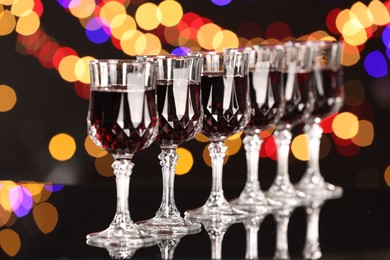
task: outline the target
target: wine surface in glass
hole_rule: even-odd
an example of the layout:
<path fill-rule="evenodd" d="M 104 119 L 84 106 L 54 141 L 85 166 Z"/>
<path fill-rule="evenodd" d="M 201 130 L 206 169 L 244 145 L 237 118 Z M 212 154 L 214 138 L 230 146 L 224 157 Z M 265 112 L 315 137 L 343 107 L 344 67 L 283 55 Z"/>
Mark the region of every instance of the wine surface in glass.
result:
<path fill-rule="evenodd" d="M 296 124 L 303 120 L 305 113 L 310 113 L 311 107 L 311 103 L 314 102 L 312 90 L 312 72 L 300 72 L 289 74 L 283 72 L 284 103 L 285 101 L 283 114 L 279 122 L 281 125 L 292 124 Z"/>
<path fill-rule="evenodd" d="M 203 74 L 201 80 L 201 91 L 204 114 L 202 133 L 211 139 L 223 137 L 227 137 L 242 130 L 248 122 L 249 118 L 250 104 L 248 98 L 248 81 L 247 76 L 227 76 L 211 74 Z"/>
<path fill-rule="evenodd" d="M 173 81 L 169 82 L 165 80 L 159 80 L 156 85 L 159 117 L 159 131 L 155 140 L 155 143 L 162 145 L 178 145 L 193 138 L 200 129 L 201 125 L 201 118 L 202 113 L 200 99 L 200 85 L 193 82 L 183 81 L 175 81 L 175 84 L 180 84 L 175 87 Z"/>
<path fill-rule="evenodd" d="M 336 70 L 328 69 L 322 69 L 314 72 L 314 94 L 315 98 L 314 103 L 314 107 L 313 111 L 310 116 L 314 117 L 323 118 L 329 115 L 338 110 L 341 104 L 343 95 L 344 95 L 343 90 L 342 72 L 340 69 Z"/>
<path fill-rule="evenodd" d="M 246 128 L 247 130 L 264 129 L 269 126 L 273 124 L 278 118 L 280 114 L 280 107 L 282 103 L 282 93 L 281 95 L 282 88 L 281 84 L 282 76 L 280 71 L 270 71 L 265 73 L 261 73 L 261 75 L 256 75 L 256 72 L 250 71 L 249 74 L 249 84 L 251 104 L 251 116 L 248 124 Z"/>
<path fill-rule="evenodd" d="M 155 109 L 155 90 L 120 90 L 120 87 L 117 88 L 111 87 L 110 91 L 104 90 L 91 90 L 90 108 L 88 118 L 88 122 L 90 125 L 90 133 L 92 138 L 104 149 L 113 155 L 132 154 L 149 146 L 155 134 L 155 126 L 157 123 L 157 115 L 153 112 Z"/>

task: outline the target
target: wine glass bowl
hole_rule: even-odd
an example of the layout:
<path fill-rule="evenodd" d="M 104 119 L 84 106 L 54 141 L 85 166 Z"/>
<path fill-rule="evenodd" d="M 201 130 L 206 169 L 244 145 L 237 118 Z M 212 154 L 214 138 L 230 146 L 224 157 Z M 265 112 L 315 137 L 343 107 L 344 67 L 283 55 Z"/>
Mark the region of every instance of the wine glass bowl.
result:
<path fill-rule="evenodd" d="M 269 205 L 268 200 L 265 195 L 261 190 L 258 175 L 259 156 L 261 145 L 263 140 L 260 137 L 260 133 L 264 130 L 275 125 L 280 118 L 283 106 L 282 85 L 282 65 L 284 54 L 284 50 L 282 45 L 277 44 L 275 45 L 254 45 L 249 50 L 249 84 L 251 104 L 251 112 L 249 122 L 244 131 L 245 135 L 243 142 L 246 154 L 247 168 L 247 178 L 245 186 L 239 197 L 229 202 L 233 206 L 246 211 L 266 211 Z"/>
<path fill-rule="evenodd" d="M 342 42 L 333 41 L 320 41 L 314 43 L 314 61 L 313 70 L 314 74 L 313 87 L 315 99 L 314 98 L 313 109 L 305 121 L 304 132 L 308 135 L 309 153 L 309 160 L 307 164 L 306 170 L 302 178 L 296 187 L 308 196 L 323 196 L 328 197 L 332 195 L 339 196 L 342 194 L 342 188 L 326 182 L 320 172 L 319 159 L 320 143 L 323 131 L 320 125 L 322 119 L 338 111 L 342 107 L 344 96 L 343 79 L 343 75 L 341 63 L 341 58 Z"/>
<path fill-rule="evenodd" d="M 106 246 L 119 246 L 136 247 L 154 243 L 155 239 L 148 234 L 138 229 L 131 219 L 128 204 L 128 197 L 130 176 L 134 165 L 131 160 L 135 153 L 147 148 L 152 142 L 156 136 L 158 128 L 158 119 L 155 90 L 156 78 L 156 68 L 154 63 L 131 60 L 95 60 L 90 62 L 91 89 L 88 114 L 87 119 L 88 133 L 96 144 L 110 153 L 115 159 L 112 165 L 116 177 L 117 197 L 117 209 L 113 220 L 107 229 L 87 235 L 87 239 L 90 244 Z"/>
<path fill-rule="evenodd" d="M 187 218 L 197 221 L 223 221 L 227 219 L 236 219 L 244 218 L 247 213 L 230 206 L 224 195 L 222 187 L 222 175 L 224 159 L 227 148 L 225 141 L 228 137 L 243 130 L 249 120 L 250 106 L 248 83 L 248 53 L 240 49 L 227 49 L 222 52 L 207 51 L 203 52 L 190 53 L 189 56 L 199 56 L 203 57 L 203 68 L 201 80 L 201 97 L 204 114 L 203 125 L 201 133 L 207 137 L 211 142 L 208 148 L 210 154 L 212 165 L 212 189 L 209 197 L 204 205 L 198 209 L 188 210 L 185 214 Z"/>
<path fill-rule="evenodd" d="M 193 223 L 181 217 L 180 213 L 175 204 L 174 195 L 174 179 L 178 157 L 176 150 L 178 146 L 192 139 L 200 130 L 202 126 L 203 114 L 200 98 L 200 79 L 203 62 L 202 57 L 176 56 L 160 56 L 141 56 L 137 59 L 144 60 L 150 60 L 157 63 L 157 91 L 159 122 L 159 130 L 156 138 L 154 142 L 161 147 L 161 152 L 159 156 L 163 179 L 163 192 L 161 205 L 154 217 L 148 220 L 139 222 L 141 224 L 141 228 L 154 233 L 164 233 L 185 234 L 199 231 L 202 226 L 197 223 Z"/>

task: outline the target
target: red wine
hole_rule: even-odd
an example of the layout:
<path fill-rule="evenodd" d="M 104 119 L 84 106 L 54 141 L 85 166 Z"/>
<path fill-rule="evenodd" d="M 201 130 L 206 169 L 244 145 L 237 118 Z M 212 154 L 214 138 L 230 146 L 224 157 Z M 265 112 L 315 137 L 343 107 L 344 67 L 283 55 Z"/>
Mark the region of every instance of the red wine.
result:
<path fill-rule="evenodd" d="M 258 129 L 262 130 L 273 124 L 277 121 L 280 116 L 280 109 L 282 104 L 282 73 L 279 71 L 271 71 L 263 73 L 257 74 L 251 70 L 249 73 L 250 99 L 251 101 L 251 115 L 250 120 L 246 128 L 245 132 L 252 132 Z"/>
<path fill-rule="evenodd" d="M 314 98 L 315 96 L 314 105 L 314 109 L 311 115 L 315 117 L 323 118 L 333 113 L 338 111 L 341 105 L 342 99 L 344 94 L 343 91 L 342 73 L 340 69 L 335 71 L 330 69 L 323 69 L 325 70 L 314 71 Z"/>
<path fill-rule="evenodd" d="M 313 74 L 308 72 L 298 72 L 290 74 L 286 73 L 283 73 L 284 103 L 284 107 L 283 114 L 279 122 L 279 125 L 293 125 L 297 124 L 303 120 L 305 116 L 311 112 L 313 103 L 314 102 L 313 95 L 312 85 L 313 81 L 312 78 Z"/>
<path fill-rule="evenodd" d="M 227 137 L 241 131 L 246 125 L 248 123 L 250 110 L 250 104 L 248 94 L 248 80 L 247 76 L 227 76 L 211 74 L 204 74 L 201 79 L 201 91 L 204 114 L 202 133 L 211 139 L 217 139 Z"/>
<path fill-rule="evenodd" d="M 173 82 L 161 81 L 157 81 L 157 94 L 159 118 L 159 131 L 155 140 L 155 143 L 162 145 L 178 145 L 193 138 L 200 130 L 202 122 L 201 120 L 202 112 L 200 100 L 200 84 L 193 83 L 185 81 L 181 83 L 178 81 L 180 85 L 174 87 Z"/>
<path fill-rule="evenodd" d="M 132 154 L 149 146 L 155 137 L 157 130 L 157 123 L 155 90 L 127 91 L 115 91 L 111 92 L 102 90 L 91 90 L 90 106 L 88 117 L 88 122 L 92 139 L 103 148 L 114 155 Z"/>

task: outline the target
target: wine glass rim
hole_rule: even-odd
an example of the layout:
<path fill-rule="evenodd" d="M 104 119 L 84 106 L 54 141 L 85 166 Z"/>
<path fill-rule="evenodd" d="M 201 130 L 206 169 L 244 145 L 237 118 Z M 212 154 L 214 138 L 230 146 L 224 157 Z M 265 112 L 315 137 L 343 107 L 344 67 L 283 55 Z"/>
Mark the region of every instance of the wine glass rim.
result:
<path fill-rule="evenodd" d="M 149 61 L 145 61 L 134 59 L 95 59 L 88 62 L 91 64 L 127 64 L 140 65 L 145 63 L 145 62 L 153 64 L 154 62 L 147 60 Z"/>
<path fill-rule="evenodd" d="M 151 61 L 160 60 L 170 60 L 168 59 L 175 60 L 188 60 L 197 59 L 201 58 L 201 57 L 185 55 L 140 55 L 136 57 L 139 58 L 143 58 L 147 60 L 153 60 Z"/>

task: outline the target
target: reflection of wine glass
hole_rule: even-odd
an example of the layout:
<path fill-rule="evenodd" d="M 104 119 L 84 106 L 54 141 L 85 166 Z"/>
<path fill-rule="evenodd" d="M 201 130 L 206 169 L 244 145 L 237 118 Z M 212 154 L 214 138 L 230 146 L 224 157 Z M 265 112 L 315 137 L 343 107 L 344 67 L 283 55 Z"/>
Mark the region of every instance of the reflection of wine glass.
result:
<path fill-rule="evenodd" d="M 161 255 L 161 259 L 167 260 L 168 259 L 174 259 L 174 253 L 176 248 L 180 241 L 183 236 L 188 235 L 189 234 L 185 234 L 169 233 L 171 234 L 165 233 L 160 233 L 156 235 L 157 243 L 158 246 L 160 250 Z M 202 230 L 200 229 L 197 230 L 190 233 L 192 234 L 198 233 Z"/>
<path fill-rule="evenodd" d="M 314 52 L 315 56 L 314 61 L 314 95 L 315 97 L 314 108 L 309 117 L 305 121 L 304 131 L 308 135 L 309 141 L 309 148 L 310 156 L 305 173 L 301 180 L 297 185 L 298 189 L 309 195 L 313 193 L 332 193 L 337 195 L 342 193 L 342 189 L 326 182 L 320 172 L 319 161 L 320 141 L 323 130 L 319 124 L 322 119 L 339 110 L 342 106 L 344 93 L 343 87 L 342 70 L 340 62 L 342 42 L 331 42 L 321 41 L 314 43 Z"/>
<path fill-rule="evenodd" d="M 249 56 L 249 79 L 251 106 L 251 115 L 250 120 L 244 131 L 245 135 L 243 142 L 246 153 L 247 169 L 247 178 L 245 186 L 243 190 L 238 198 L 230 202 L 234 207 L 247 211 L 255 211 L 264 210 L 268 205 L 267 199 L 261 190 L 258 175 L 259 154 L 261 146 L 262 140 L 259 136 L 262 131 L 271 126 L 275 126 L 281 114 L 281 108 L 283 104 L 282 87 L 282 64 L 284 53 L 283 45 L 256 45 L 252 47 Z"/>
<path fill-rule="evenodd" d="M 158 130 L 158 121 L 155 86 L 156 82 L 156 68 L 154 63 L 129 60 L 95 60 L 90 63 L 91 81 L 91 94 L 88 115 L 88 132 L 95 143 L 110 153 L 115 159 L 113 165 L 117 188 L 117 207 L 115 216 L 109 227 L 105 231 L 89 234 L 86 238 L 95 245 L 101 244 L 106 246 L 112 244 L 116 246 L 124 244 L 128 246 L 140 246 L 155 242 L 154 238 L 146 233 L 138 229 L 137 225 L 132 222 L 128 206 L 128 196 L 130 176 L 134 165 L 131 161 L 133 154 L 146 148 L 153 142 Z"/>
<path fill-rule="evenodd" d="M 232 218 L 236 219 L 244 217 L 246 213 L 231 207 L 224 196 L 222 185 L 222 179 L 223 163 L 227 148 L 225 144 L 226 138 L 242 130 L 246 125 L 249 119 L 250 105 L 248 86 L 248 53 L 237 49 L 228 49 L 222 52 L 205 52 L 190 54 L 192 56 L 197 56 L 201 55 L 204 59 L 201 86 L 202 102 L 204 114 L 202 133 L 210 139 L 209 151 L 212 163 L 212 188 L 211 193 L 204 206 L 197 209 L 186 211 L 186 214 L 189 218 L 197 221 L 202 220 L 220 220 L 224 218 Z"/>
<path fill-rule="evenodd" d="M 245 228 L 246 234 L 246 250 L 245 259 L 258 259 L 258 232 L 260 228 L 260 226 L 264 218 L 267 214 L 267 213 L 258 213 L 254 214 L 248 214 L 250 215 L 244 219 L 243 223 Z"/>
<path fill-rule="evenodd" d="M 274 201 L 279 202 L 293 204 L 299 203 L 298 196 L 303 196 L 302 192 L 298 192 L 290 182 L 288 170 L 288 158 L 290 150 L 291 136 L 292 138 L 291 130 L 294 126 L 302 121 L 309 113 L 312 107 L 313 100 L 312 81 L 313 47 L 309 42 L 288 42 L 284 44 L 285 54 L 283 65 L 284 109 L 283 114 L 275 128 L 274 136 L 277 147 L 277 173 L 274 182 L 265 194 Z"/>
<path fill-rule="evenodd" d="M 155 56 L 151 57 L 139 57 L 139 59 L 148 59 L 157 62 L 157 92 L 159 119 L 159 131 L 155 141 L 161 148 L 161 153 L 159 157 L 162 168 L 163 186 L 162 202 L 160 207 L 153 218 L 142 222 L 142 228 L 152 232 L 158 232 L 187 233 L 201 228 L 201 225 L 197 223 L 192 223 L 182 218 L 175 204 L 174 197 L 174 178 L 178 156 L 176 152 L 177 147 L 187 141 L 191 140 L 200 130 L 202 125 L 203 115 L 200 98 L 200 80 L 203 61 L 201 57 L 173 56 Z"/>

